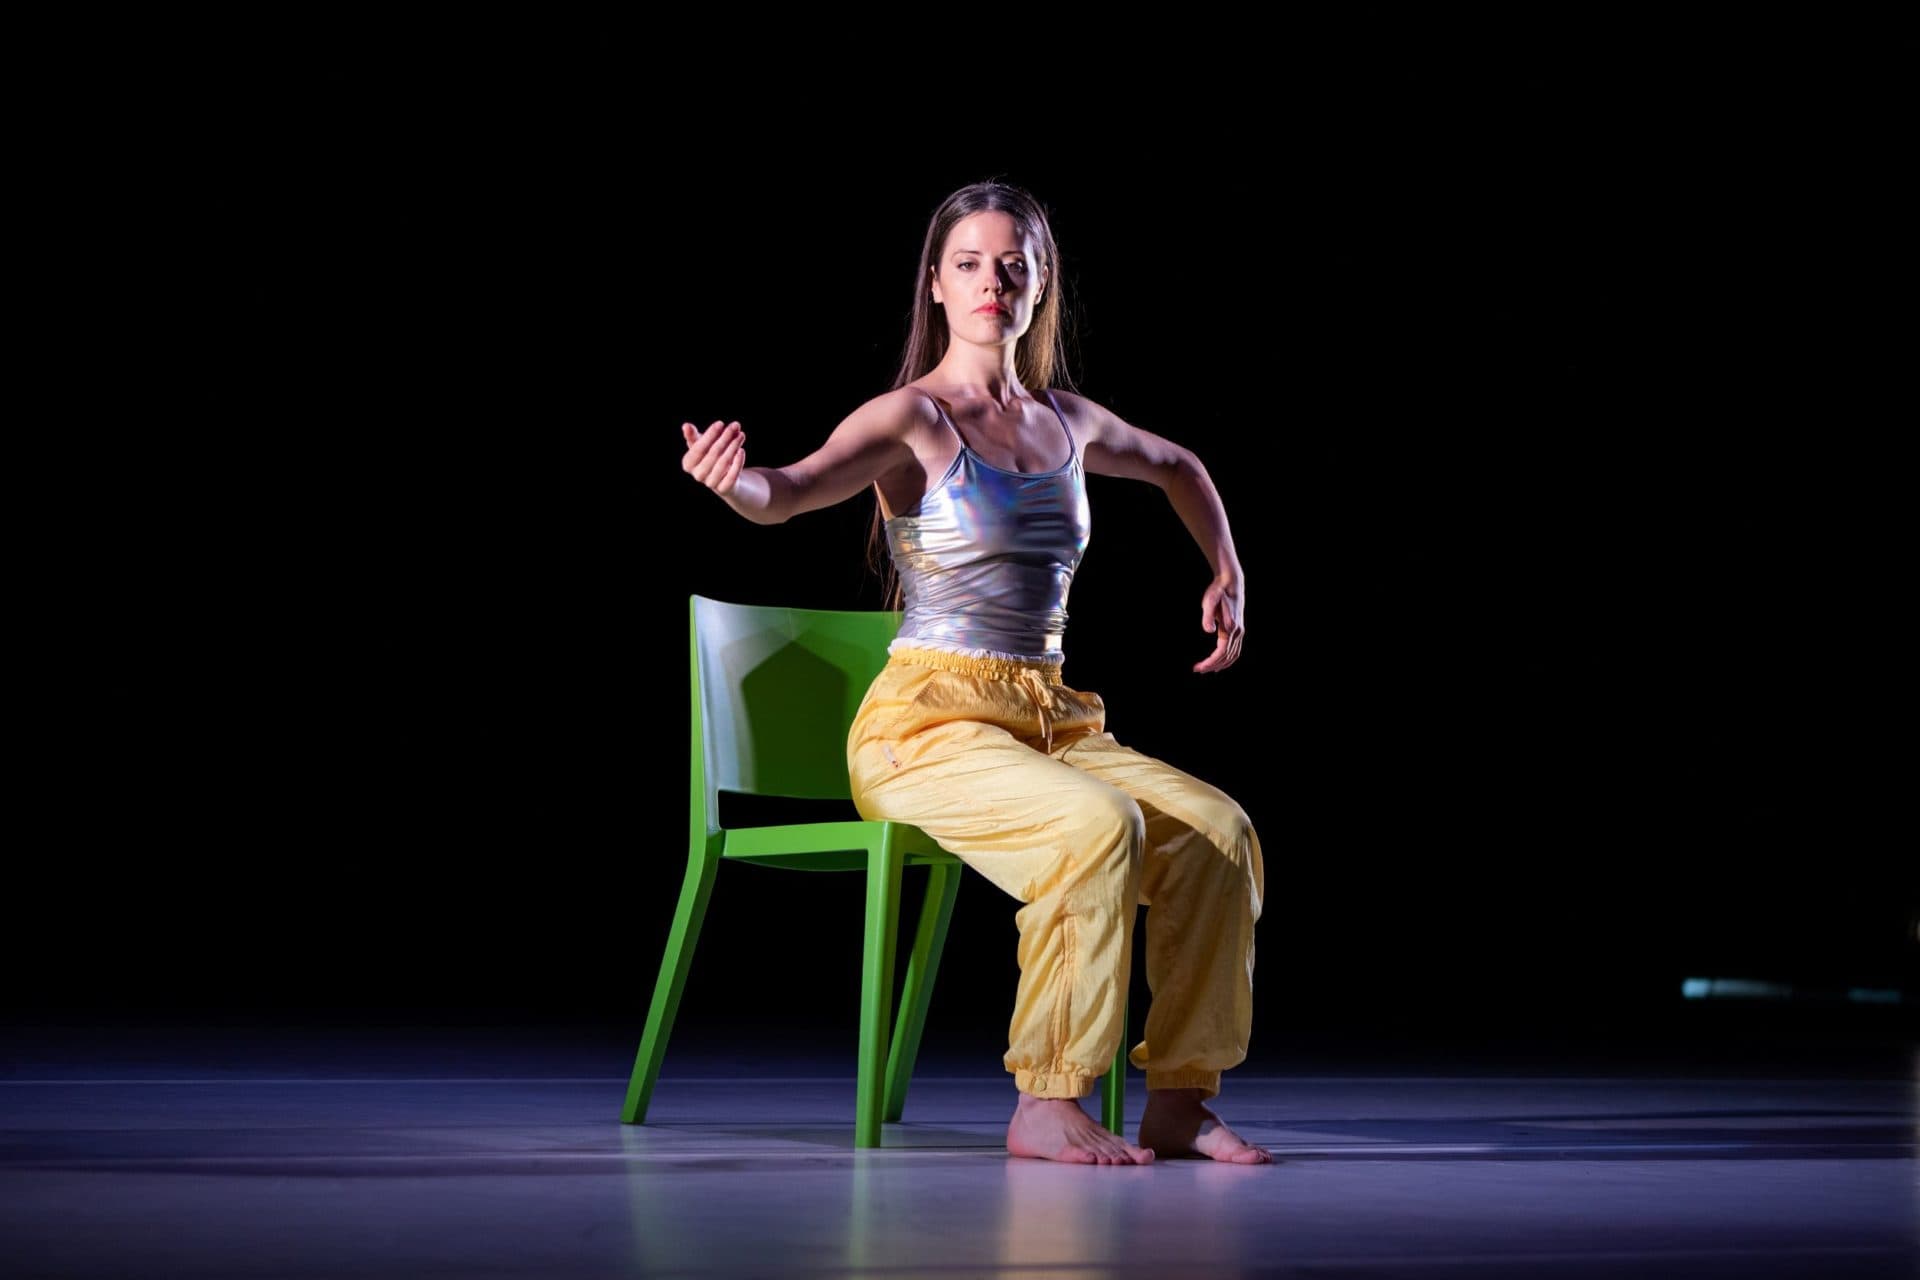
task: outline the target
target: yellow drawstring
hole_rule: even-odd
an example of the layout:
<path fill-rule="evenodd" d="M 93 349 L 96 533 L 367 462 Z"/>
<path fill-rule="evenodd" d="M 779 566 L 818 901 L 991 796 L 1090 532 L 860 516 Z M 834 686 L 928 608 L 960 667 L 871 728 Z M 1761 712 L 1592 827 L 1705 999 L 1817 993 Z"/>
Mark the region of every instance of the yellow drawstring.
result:
<path fill-rule="evenodd" d="M 1051 718 L 1049 713 L 1056 705 L 1049 685 L 1037 670 L 1031 667 L 1021 667 L 1017 674 L 1018 681 L 1027 688 L 1034 698 L 1042 727 L 1046 754 L 1051 753 Z"/>

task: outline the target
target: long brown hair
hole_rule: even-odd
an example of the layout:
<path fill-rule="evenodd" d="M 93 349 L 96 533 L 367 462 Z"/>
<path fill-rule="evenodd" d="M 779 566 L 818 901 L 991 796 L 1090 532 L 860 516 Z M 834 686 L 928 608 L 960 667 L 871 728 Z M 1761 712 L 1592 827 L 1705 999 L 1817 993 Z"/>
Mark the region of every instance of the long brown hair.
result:
<path fill-rule="evenodd" d="M 901 363 L 890 389 L 897 389 L 935 369 L 952 340 L 944 309 L 933 301 L 930 288 L 941 250 L 956 223 L 974 214 L 990 210 L 1008 213 L 1037 246 L 1048 283 L 1026 331 L 1017 341 L 1014 370 L 1021 384 L 1031 390 L 1059 386 L 1072 390 L 1065 359 L 1065 285 L 1056 244 L 1045 207 L 1025 189 L 991 178 L 959 188 L 941 203 L 929 222 L 913 284 L 912 319 Z M 902 587 L 886 544 L 883 514 L 876 494 L 868 544 L 868 568 L 884 573 L 886 609 L 898 611 L 903 605 Z"/>

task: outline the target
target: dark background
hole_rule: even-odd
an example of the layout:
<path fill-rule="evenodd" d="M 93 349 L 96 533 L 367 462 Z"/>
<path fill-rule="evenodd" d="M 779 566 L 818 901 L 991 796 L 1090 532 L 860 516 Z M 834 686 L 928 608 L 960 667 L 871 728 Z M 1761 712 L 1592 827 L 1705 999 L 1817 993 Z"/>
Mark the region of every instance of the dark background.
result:
<path fill-rule="evenodd" d="M 903 146 L 775 122 L 420 145 L 387 133 L 318 180 L 278 166 L 191 204 L 192 261 L 131 253 L 157 288 L 194 286 L 141 365 L 188 420 L 116 454 L 100 492 L 63 524 L 79 569 L 55 578 L 41 630 L 53 710 L 21 779 L 39 820 L 22 829 L 8 999 L 12 1019 L 572 1020 L 640 1033 L 686 860 L 687 595 L 826 608 L 879 608 L 864 562 L 870 495 L 769 528 L 746 523 L 680 472 L 679 423 L 740 419 L 756 466 L 794 462 L 895 375 L 925 223 L 950 189 L 992 175 L 1029 187 L 1052 213 L 1080 391 L 1200 454 L 1225 500 L 1248 581 L 1245 654 L 1224 674 L 1195 675 L 1207 565 L 1157 489 L 1091 476 L 1094 535 L 1071 595 L 1067 681 L 1102 693 L 1117 737 L 1226 788 L 1251 814 L 1267 855 L 1253 1061 L 1362 1035 L 1430 1045 L 1757 1033 L 1786 1042 L 1911 1036 L 1920 913 L 1908 823 L 1894 825 L 1890 617 L 1910 573 L 1894 570 L 1884 463 L 1853 432 L 1896 423 L 1862 388 L 1897 352 L 1873 317 L 1896 259 L 1884 171 L 1803 114 L 1794 84 L 1531 72 L 1461 82 L 1381 80 L 1180 106 L 1138 134 L 1088 108 L 1068 134 Z M 675 1044 L 746 1042 L 771 1028 L 851 1048 L 858 1005 L 860 879 L 723 866 Z M 928 1044 L 996 1065 L 1016 982 L 1012 900 L 970 876 L 957 909 Z M 1725 1010 L 1680 998 L 1689 976 L 1788 983 L 1796 999 Z M 1904 989 L 1904 1008 L 1827 1000 L 1851 987 Z M 793 815 L 739 803 L 734 819 Z"/>

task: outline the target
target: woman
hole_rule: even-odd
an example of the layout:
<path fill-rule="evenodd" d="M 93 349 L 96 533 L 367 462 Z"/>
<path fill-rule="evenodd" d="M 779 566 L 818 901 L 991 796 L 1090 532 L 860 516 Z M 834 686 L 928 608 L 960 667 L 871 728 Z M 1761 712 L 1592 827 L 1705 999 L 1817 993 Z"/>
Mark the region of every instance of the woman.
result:
<path fill-rule="evenodd" d="M 905 612 L 887 664 L 865 695 L 847 739 L 854 804 L 865 819 L 910 822 L 1018 900 L 1020 981 L 1005 1063 L 1020 1094 L 1006 1142 L 1013 1155 L 1084 1163 L 1144 1164 L 1159 1154 L 1255 1164 L 1272 1156 L 1242 1141 L 1202 1101 L 1219 1093 L 1221 1071 L 1244 1061 L 1251 1028 L 1251 973 L 1265 877 L 1258 839 L 1242 808 L 1219 789 L 1120 744 L 1106 731 L 1103 699 L 1061 682 L 1066 593 L 1090 535 L 1085 472 L 1144 480 L 1162 488 L 1215 571 L 1202 596 L 1201 617 L 1216 646 L 1194 671 L 1224 670 L 1241 652 L 1244 581 L 1219 495 L 1191 451 L 1128 423 L 1090 399 L 1054 387 L 1060 358 L 1061 279 L 1046 213 L 1026 191 L 986 181 L 955 191 L 934 214 L 923 246 L 908 350 L 894 388 L 856 409 L 813 454 L 782 468 L 748 467 L 741 423 L 683 424 L 684 469 L 748 519 L 768 525 L 876 489 L 875 542 L 884 537 L 896 575 L 890 605 Z M 1104 1128 L 1079 1103 L 1115 1056 L 1130 971 L 1134 911 L 1149 903 L 1147 965 L 1154 1004 L 1129 1060 L 1147 1073 L 1148 1099 L 1136 1147 Z"/>

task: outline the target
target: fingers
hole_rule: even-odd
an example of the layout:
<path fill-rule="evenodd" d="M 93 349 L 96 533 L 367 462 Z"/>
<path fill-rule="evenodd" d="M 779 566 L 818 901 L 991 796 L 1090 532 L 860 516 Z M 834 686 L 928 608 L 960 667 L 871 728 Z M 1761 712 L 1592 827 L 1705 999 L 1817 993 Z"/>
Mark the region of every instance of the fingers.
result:
<path fill-rule="evenodd" d="M 731 491 L 745 464 L 745 452 L 743 440 L 732 453 L 732 459 L 720 481 L 714 485 L 715 491 L 723 495 Z"/>
<path fill-rule="evenodd" d="M 696 431 L 692 423 L 682 423 L 682 434 L 688 445 L 687 457 L 683 462 L 683 468 L 691 472 L 701 461 L 711 457 L 716 450 L 734 438 L 745 436 L 738 421 L 731 422 L 717 421 L 703 431 Z"/>
<path fill-rule="evenodd" d="M 1239 657 L 1239 646 L 1235 644 L 1222 649 L 1217 649 L 1215 654 L 1192 668 L 1196 673 L 1209 673 L 1219 671 L 1231 666 Z"/>
<path fill-rule="evenodd" d="M 688 450 L 683 458 L 683 470 L 704 485 L 722 494 L 729 492 L 744 466 L 745 432 L 738 422 L 716 421 L 703 432 L 696 430 L 691 423 L 682 423 L 682 434 Z"/>
<path fill-rule="evenodd" d="M 1214 583 L 1203 594 L 1201 626 L 1204 630 L 1215 635 L 1216 643 L 1214 652 L 1192 668 L 1195 672 L 1213 672 L 1229 666 L 1238 658 L 1244 629 L 1238 617 L 1238 596 L 1227 592 L 1219 583 Z"/>
<path fill-rule="evenodd" d="M 1218 670 L 1229 664 L 1233 660 L 1229 652 L 1231 644 L 1228 634 L 1223 631 L 1217 634 L 1215 651 L 1210 656 L 1194 666 L 1193 670 L 1197 672 L 1208 672 Z"/>
<path fill-rule="evenodd" d="M 1230 617 L 1230 611 L 1223 610 L 1223 615 L 1215 631 L 1216 645 L 1213 653 L 1192 668 L 1196 672 L 1210 672 L 1224 669 L 1237 660 L 1240 654 L 1244 635 L 1244 628 L 1237 619 Z"/>

